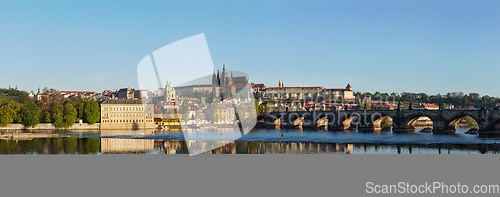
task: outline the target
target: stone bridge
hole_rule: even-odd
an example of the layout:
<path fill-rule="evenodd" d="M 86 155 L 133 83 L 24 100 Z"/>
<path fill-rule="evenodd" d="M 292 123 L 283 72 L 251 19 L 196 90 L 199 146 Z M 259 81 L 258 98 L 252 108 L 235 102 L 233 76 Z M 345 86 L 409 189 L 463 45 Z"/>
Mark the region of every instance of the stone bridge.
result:
<path fill-rule="evenodd" d="M 258 121 L 263 123 L 267 126 L 273 126 L 285 128 L 303 127 L 318 128 L 327 128 L 330 130 L 343 130 L 355 127 L 360 131 L 372 131 L 381 129 L 381 122 L 384 117 L 388 116 L 393 119 L 392 132 L 410 132 L 415 131 L 415 124 L 419 117 L 427 116 L 433 123 L 433 132 L 455 132 L 455 126 L 458 120 L 466 116 L 472 117 L 479 125 L 479 133 L 496 133 L 500 132 L 500 110 L 487 109 L 475 110 L 445 110 L 441 109 L 439 110 L 350 110 L 328 111 L 304 111 L 282 112 L 275 112 L 267 113 L 258 117 Z"/>

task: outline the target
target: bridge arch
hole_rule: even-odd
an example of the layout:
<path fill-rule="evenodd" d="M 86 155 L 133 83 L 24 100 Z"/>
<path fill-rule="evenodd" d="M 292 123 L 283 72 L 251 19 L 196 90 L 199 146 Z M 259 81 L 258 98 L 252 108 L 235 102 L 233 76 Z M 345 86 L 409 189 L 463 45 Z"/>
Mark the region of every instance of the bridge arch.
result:
<path fill-rule="evenodd" d="M 393 117 L 392 117 L 388 115 L 380 115 L 382 116 L 377 116 L 379 117 L 373 120 L 373 124 L 374 128 L 379 128 L 384 131 L 391 131 L 394 126 L 394 121 Z M 383 123 L 384 119 L 385 119 L 388 118 L 388 123 L 384 124 Z"/>
<path fill-rule="evenodd" d="M 406 117 L 404 122 L 403 125 L 404 126 L 411 129 L 415 129 L 417 124 L 418 122 L 419 124 L 419 119 L 423 117 L 427 117 L 434 126 L 435 118 L 422 113 L 417 113 L 419 114 L 416 114 Z M 431 126 L 430 125 L 429 121 L 425 121 L 427 122 L 423 123 L 424 125 L 429 126 Z"/>
<path fill-rule="evenodd" d="M 343 130 L 354 130 L 356 129 L 360 119 L 361 119 L 361 114 L 355 113 L 342 113 L 337 117 L 336 118 L 335 122 L 338 125 L 343 127 Z"/>
<path fill-rule="evenodd" d="M 457 125 L 459 122 L 459 121 L 464 119 L 465 118 L 466 120 L 470 118 L 471 123 L 468 124 L 478 124 L 479 122 L 480 121 L 476 118 L 470 115 L 461 113 L 461 114 L 455 116 L 446 122 L 447 128 L 451 130 L 456 129 Z M 477 128 L 480 126 L 478 125 L 473 125 L 473 127 Z"/>

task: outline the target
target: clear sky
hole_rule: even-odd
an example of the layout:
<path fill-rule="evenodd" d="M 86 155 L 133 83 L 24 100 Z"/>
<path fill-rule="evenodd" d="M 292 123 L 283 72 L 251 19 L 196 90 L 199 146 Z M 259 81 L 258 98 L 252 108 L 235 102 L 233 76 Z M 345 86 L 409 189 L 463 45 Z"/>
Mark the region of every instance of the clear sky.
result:
<path fill-rule="evenodd" d="M 206 38 L 214 66 L 220 69 L 224 61 L 227 68 L 247 73 L 253 82 L 276 87 L 279 79 L 284 79 L 286 86 L 323 86 L 329 88 L 344 88 L 349 82 L 355 91 L 386 92 L 423 92 L 431 94 L 459 91 L 466 93 L 477 92 L 483 95 L 500 96 L 500 5 L 500 1 L 420 0 L 379 0 L 275 1 L 137 1 L 32 1 L 0 0 L 0 87 L 4 88 L 11 84 L 28 91 L 47 86 L 61 90 L 87 90 L 100 92 L 106 89 L 114 90 L 124 87 L 138 88 L 136 69 L 140 60 L 160 47 L 184 38 L 203 33 Z"/>

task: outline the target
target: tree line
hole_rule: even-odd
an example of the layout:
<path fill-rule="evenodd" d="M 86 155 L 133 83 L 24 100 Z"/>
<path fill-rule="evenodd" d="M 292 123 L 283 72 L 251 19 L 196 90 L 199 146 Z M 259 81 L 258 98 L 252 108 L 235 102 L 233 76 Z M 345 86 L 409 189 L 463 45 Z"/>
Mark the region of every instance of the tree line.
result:
<path fill-rule="evenodd" d="M 464 94 L 463 92 L 450 92 L 444 95 L 439 94 L 433 95 L 428 95 L 425 93 L 418 93 L 404 92 L 400 94 L 396 93 L 386 93 L 376 92 L 373 94 L 368 92 L 364 93 L 358 92 L 354 94 L 358 98 L 365 98 L 368 96 L 372 98 L 372 100 L 392 101 L 393 97 L 395 101 L 409 102 L 418 103 L 432 103 L 437 104 L 441 103 L 446 104 L 452 104 L 456 107 L 463 107 L 472 106 L 476 108 L 480 108 L 484 104 L 488 108 L 492 108 L 496 106 L 500 102 L 500 98 L 486 95 L 482 96 L 477 93 Z"/>
<path fill-rule="evenodd" d="M 5 101 L 0 100 L 0 126 L 5 127 L 11 123 L 20 123 L 27 127 L 34 127 L 40 123 L 53 123 L 56 128 L 68 128 L 81 119 L 86 123 L 95 124 L 100 120 L 100 109 L 99 104 L 95 101 L 83 100 L 76 97 L 71 97 L 71 99 L 66 99 L 61 95 L 59 91 L 54 89 L 44 88 L 40 99 L 33 98 L 29 97 L 27 92 L 10 89 L 11 90 L 0 89 L 2 96 L 9 98 Z"/>

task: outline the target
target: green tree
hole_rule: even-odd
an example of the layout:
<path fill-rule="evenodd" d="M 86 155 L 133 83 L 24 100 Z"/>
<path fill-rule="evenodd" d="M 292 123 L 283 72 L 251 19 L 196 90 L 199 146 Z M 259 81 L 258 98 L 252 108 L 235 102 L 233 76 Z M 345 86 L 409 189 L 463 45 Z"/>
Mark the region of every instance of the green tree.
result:
<path fill-rule="evenodd" d="M 384 128 L 389 127 L 392 125 L 390 124 L 391 118 L 389 116 L 385 116 L 382 120 L 381 123 L 381 127 Z"/>
<path fill-rule="evenodd" d="M 30 103 L 25 104 L 21 109 L 20 117 L 21 121 L 22 124 L 27 127 L 32 127 L 36 126 L 39 122 L 39 120 L 38 118 L 40 114 L 40 108 L 35 104 L 30 102 Z"/>
<path fill-rule="evenodd" d="M 64 127 L 63 112 L 63 107 L 60 103 L 59 101 L 54 101 L 52 108 L 52 120 L 56 128 L 60 128 Z"/>
<path fill-rule="evenodd" d="M 20 111 L 20 106 L 16 101 L 10 100 L 9 101 L 1 106 L 0 107 L 0 123 L 1 127 L 5 127 L 9 124 L 13 122 L 18 122 L 19 120 L 18 112 Z"/>
<path fill-rule="evenodd" d="M 68 128 L 72 126 L 77 120 L 77 112 L 70 101 L 66 101 L 63 106 L 63 127 Z"/>
<path fill-rule="evenodd" d="M 257 101 L 261 96 L 261 93 L 258 91 L 257 91 L 254 96 L 254 97 Z"/>
<path fill-rule="evenodd" d="M 371 110 L 371 108 L 370 104 L 365 101 L 365 102 L 359 105 L 359 110 L 366 110 L 364 109 L 368 110 Z"/>
<path fill-rule="evenodd" d="M 46 112 L 45 116 L 43 117 L 45 117 L 44 121 L 47 123 L 50 123 L 51 121 L 51 114 L 48 112 Z"/>
<path fill-rule="evenodd" d="M 93 124 L 97 123 L 100 119 L 100 111 L 99 104 L 95 101 L 88 101 L 84 103 L 83 110 L 83 119 L 87 122 L 91 124 Z"/>
<path fill-rule="evenodd" d="M 77 106 L 77 110 L 78 114 L 77 117 L 80 119 L 84 119 L 84 107 L 86 102 L 85 100 L 83 101 Z"/>

